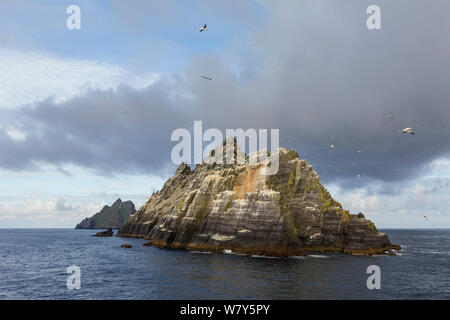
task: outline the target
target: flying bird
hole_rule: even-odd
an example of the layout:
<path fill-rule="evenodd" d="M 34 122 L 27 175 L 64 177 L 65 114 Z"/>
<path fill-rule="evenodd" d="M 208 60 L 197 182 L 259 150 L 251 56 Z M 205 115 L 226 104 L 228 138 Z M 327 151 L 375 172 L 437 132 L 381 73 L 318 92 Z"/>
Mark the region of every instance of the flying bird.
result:
<path fill-rule="evenodd" d="M 394 119 L 394 117 L 388 114 L 384 113 L 383 113 L 386 118 L 392 120 Z"/>
<path fill-rule="evenodd" d="M 428 222 L 429 218 L 429 217 L 425 215 L 424 214 L 424 217 Z"/>
<path fill-rule="evenodd" d="M 333 149 L 335 148 L 334 144 L 331 144 L 330 148 Z"/>
<path fill-rule="evenodd" d="M 201 77 L 204 79 L 208 80 L 212 80 L 212 78 L 202 75 Z"/>
<path fill-rule="evenodd" d="M 414 135 L 415 133 L 412 128 L 406 128 L 401 132 L 408 134 Z"/>
<path fill-rule="evenodd" d="M 207 24 L 204 25 L 204 26 L 200 28 L 200 32 L 207 31 Z"/>

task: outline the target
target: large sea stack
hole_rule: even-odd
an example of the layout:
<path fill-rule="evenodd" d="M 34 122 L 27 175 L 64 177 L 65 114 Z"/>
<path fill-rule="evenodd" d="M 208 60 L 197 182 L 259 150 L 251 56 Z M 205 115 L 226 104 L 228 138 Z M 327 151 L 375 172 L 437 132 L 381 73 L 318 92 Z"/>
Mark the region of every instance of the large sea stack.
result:
<path fill-rule="evenodd" d="M 221 252 L 225 250 L 252 255 L 281 256 L 305 255 L 311 252 L 339 252 L 368 255 L 392 253 L 391 249 L 400 249 L 395 245 L 391 244 L 386 234 L 378 232 L 373 222 L 365 219 L 363 213 L 351 214 L 335 200 L 321 183 L 315 170 L 293 150 L 281 148 L 277 151 L 279 155 L 279 171 L 273 175 L 262 175 L 263 170 L 271 165 L 270 158 L 252 165 L 249 160 L 267 150 L 246 157 L 247 163 L 242 165 L 234 164 L 210 164 L 208 158 L 192 170 L 185 163 L 179 166 L 174 176 L 167 181 L 159 192 L 153 194 L 149 200 L 119 229 L 117 236 L 142 238 L 150 240 L 148 245 L 166 248 Z M 234 149 L 238 148 L 234 140 Z"/>
<path fill-rule="evenodd" d="M 90 218 L 86 218 L 77 225 L 75 229 L 109 229 L 107 228 L 117 229 L 121 227 L 127 220 L 128 218 L 136 212 L 135 206 L 132 201 L 127 201 L 123 202 L 119 197 L 110 208 L 108 205 L 104 206 L 102 210 L 91 217 Z"/>

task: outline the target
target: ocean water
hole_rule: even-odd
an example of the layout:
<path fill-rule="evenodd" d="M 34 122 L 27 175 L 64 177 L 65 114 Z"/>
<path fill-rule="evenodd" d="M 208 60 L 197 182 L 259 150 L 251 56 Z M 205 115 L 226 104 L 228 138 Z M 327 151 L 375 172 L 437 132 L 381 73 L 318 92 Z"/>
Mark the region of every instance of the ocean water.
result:
<path fill-rule="evenodd" d="M 401 256 L 384 256 L 364 257 L 339 254 L 319 254 L 295 258 L 270 258 L 245 256 L 232 254 L 218 254 L 168 250 L 142 246 L 145 240 L 113 237 L 104 238 L 92 237 L 94 230 L 48 229 L 0 229 L 0 299 L 450 299 L 450 229 L 430 230 L 385 230 L 392 242 L 404 246 Z M 81 289 L 69 290 L 65 284 L 69 275 L 65 271 L 69 265 L 78 265 L 81 270 Z M 381 289 L 369 290 L 365 284 L 369 276 L 366 272 L 369 265 L 378 265 L 381 271 Z M 133 247 L 129 249 L 121 248 L 122 243 L 130 243 Z"/>

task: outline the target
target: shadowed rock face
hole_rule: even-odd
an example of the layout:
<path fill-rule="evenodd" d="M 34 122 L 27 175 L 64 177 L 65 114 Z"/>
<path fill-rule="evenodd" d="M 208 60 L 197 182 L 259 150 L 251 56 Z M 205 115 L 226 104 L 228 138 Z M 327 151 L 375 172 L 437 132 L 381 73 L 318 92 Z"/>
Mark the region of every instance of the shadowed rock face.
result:
<path fill-rule="evenodd" d="M 134 214 L 136 210 L 133 202 L 129 201 L 122 202 L 122 199 L 117 199 L 114 204 L 110 207 L 105 205 L 102 210 L 91 217 L 90 218 L 86 218 L 77 225 L 75 229 L 103 229 L 110 228 L 117 229 L 125 223 L 130 215 Z"/>
<path fill-rule="evenodd" d="M 264 176 L 263 169 L 271 165 L 269 159 L 256 164 L 228 165 L 208 164 L 206 160 L 192 171 L 186 164 L 180 165 L 174 176 L 167 181 L 161 190 L 153 195 L 120 229 L 117 235 L 127 237 L 140 237 L 150 240 L 149 244 L 166 248 L 222 252 L 227 249 L 239 253 L 273 256 L 305 255 L 309 252 L 341 252 L 355 254 L 383 254 L 399 248 L 391 244 L 386 234 L 378 232 L 374 224 L 365 218 L 363 214 L 354 215 L 343 209 L 322 185 L 316 172 L 305 160 L 301 160 L 295 151 L 279 148 L 279 169 L 276 175 Z"/>
<path fill-rule="evenodd" d="M 102 232 L 98 232 L 93 236 L 102 237 L 112 237 L 113 235 L 113 233 L 112 228 L 108 228 L 108 230 Z"/>

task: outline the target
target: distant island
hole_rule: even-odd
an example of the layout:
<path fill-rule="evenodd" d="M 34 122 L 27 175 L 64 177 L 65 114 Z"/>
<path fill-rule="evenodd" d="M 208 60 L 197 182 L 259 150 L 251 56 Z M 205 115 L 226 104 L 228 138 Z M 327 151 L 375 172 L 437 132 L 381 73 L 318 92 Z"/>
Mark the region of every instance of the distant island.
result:
<path fill-rule="evenodd" d="M 119 197 L 110 208 L 108 205 L 104 206 L 102 210 L 91 217 L 83 220 L 74 228 L 79 229 L 109 229 L 107 228 L 117 229 L 121 227 L 127 220 L 128 218 L 136 212 L 135 206 L 132 201 L 127 201 L 123 202 Z"/>
<path fill-rule="evenodd" d="M 161 191 L 154 193 L 148 201 L 119 229 L 117 236 L 128 237 L 138 237 L 150 240 L 147 245 L 167 248 L 219 252 L 231 252 L 254 255 L 277 256 L 281 257 L 301 255 L 306 255 L 312 252 L 341 252 L 356 255 L 395 254 L 394 250 L 399 250 L 400 246 L 392 244 L 386 234 L 379 232 L 372 221 L 366 219 L 362 213 L 352 214 L 342 208 L 341 204 L 335 200 L 321 183 L 315 170 L 293 150 L 282 148 L 277 151 L 279 158 L 279 169 L 276 174 L 266 176 L 260 173 L 271 164 L 269 160 L 254 164 L 247 160 L 259 154 L 246 155 L 247 164 L 237 164 L 235 151 L 234 164 L 219 164 L 206 161 L 196 166 L 193 171 L 187 164 L 180 165 L 174 176 L 165 183 Z M 226 154 L 225 142 L 218 148 L 224 148 L 223 154 Z M 239 151 L 235 140 L 233 149 Z M 219 154 L 217 149 L 210 155 Z"/>

